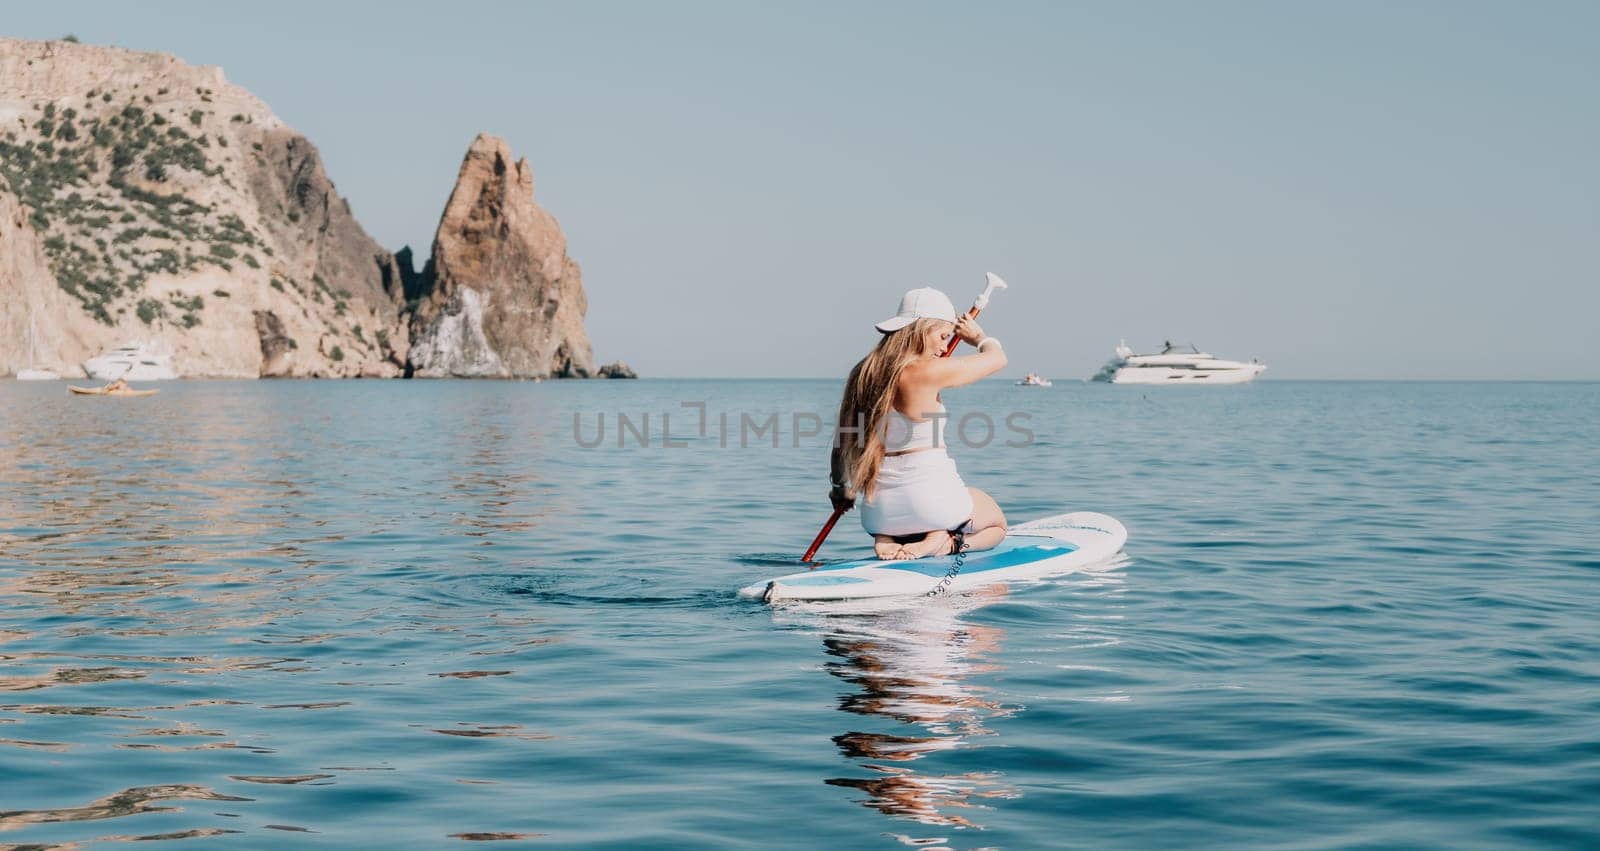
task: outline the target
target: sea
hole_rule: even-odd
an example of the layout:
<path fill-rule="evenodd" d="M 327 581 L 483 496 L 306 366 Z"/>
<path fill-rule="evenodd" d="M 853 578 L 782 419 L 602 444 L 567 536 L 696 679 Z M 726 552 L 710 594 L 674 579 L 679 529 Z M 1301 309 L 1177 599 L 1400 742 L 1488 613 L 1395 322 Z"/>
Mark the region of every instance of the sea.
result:
<path fill-rule="evenodd" d="M 0 384 L 0 848 L 86 848 L 143 840 L 192 848 L 410 848 L 741 849 L 1598 848 L 1600 833 L 1600 383 L 1259 382 L 1239 387 L 1142 388 L 1060 381 L 1048 389 L 993 382 L 947 392 L 958 469 L 1017 521 L 1083 509 L 1113 515 L 1130 530 L 1124 555 L 1089 570 L 893 607 L 770 606 L 736 597 L 736 588 L 791 572 L 826 516 L 828 436 L 839 380 L 644 380 L 634 381 L 175 381 L 145 399 L 72 398 L 62 382 Z M 828 561 L 864 556 L 869 542 L 852 512 L 820 551 Z"/>

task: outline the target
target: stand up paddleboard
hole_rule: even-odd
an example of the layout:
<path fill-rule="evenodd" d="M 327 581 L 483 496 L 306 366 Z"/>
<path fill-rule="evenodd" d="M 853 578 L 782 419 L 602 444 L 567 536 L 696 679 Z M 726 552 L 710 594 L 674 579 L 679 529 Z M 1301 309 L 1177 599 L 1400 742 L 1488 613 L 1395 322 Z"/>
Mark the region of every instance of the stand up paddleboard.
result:
<path fill-rule="evenodd" d="M 873 558 L 831 564 L 741 588 L 738 596 L 772 602 L 795 600 L 837 600 L 910 595 L 938 596 L 1011 580 L 1040 578 L 1108 561 L 1121 550 L 1128 536 L 1125 527 L 1113 517 L 1091 512 L 1076 512 L 1030 521 L 1010 528 L 1005 539 L 995 548 L 958 555 L 889 562 Z"/>

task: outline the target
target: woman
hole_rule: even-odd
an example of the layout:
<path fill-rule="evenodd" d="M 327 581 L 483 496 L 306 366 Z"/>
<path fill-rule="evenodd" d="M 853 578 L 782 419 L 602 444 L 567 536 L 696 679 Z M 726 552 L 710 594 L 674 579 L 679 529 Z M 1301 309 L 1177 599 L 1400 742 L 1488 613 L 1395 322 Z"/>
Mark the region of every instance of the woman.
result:
<path fill-rule="evenodd" d="M 973 319 L 957 316 L 949 299 L 936 289 L 922 288 L 905 293 L 896 316 L 875 326 L 883 336 L 876 346 L 850 373 L 838 411 L 839 429 L 832 458 L 832 489 L 829 496 L 836 509 L 853 507 L 857 493 L 862 496 L 862 527 L 875 538 L 875 551 L 880 559 L 912 559 L 996 546 L 1006 535 L 1006 519 L 995 501 L 981 490 L 966 487 L 945 449 L 942 431 L 947 415 L 940 399 L 941 390 L 973 383 L 1002 369 L 1008 361 L 998 340 L 988 337 Z M 975 355 L 947 358 L 941 357 L 953 334 L 978 349 Z"/>

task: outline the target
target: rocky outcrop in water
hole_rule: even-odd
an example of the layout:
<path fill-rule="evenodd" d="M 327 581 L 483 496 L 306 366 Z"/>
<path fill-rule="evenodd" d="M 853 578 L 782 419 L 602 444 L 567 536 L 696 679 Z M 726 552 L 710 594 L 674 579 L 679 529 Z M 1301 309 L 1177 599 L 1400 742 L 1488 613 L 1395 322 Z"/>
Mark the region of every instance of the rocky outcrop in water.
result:
<path fill-rule="evenodd" d="M 534 202 L 533 178 L 526 160 L 515 160 L 504 140 L 483 133 L 469 147 L 434 239 L 432 256 L 420 276 L 409 359 L 412 374 L 421 377 L 587 377 L 595 374 L 592 351 L 582 322 L 588 306 L 578 265 L 566 254 L 566 240 L 556 220 Z"/>
<path fill-rule="evenodd" d="M 0 195 L 6 198 L 0 327 L 34 326 L 32 344 L 21 333 L 0 335 L 0 374 L 36 365 L 79 376 L 82 360 L 125 343 L 142 342 L 172 357 L 173 366 L 183 375 L 228 377 L 399 375 L 408 351 L 400 281 L 393 257 L 362 230 L 327 177 L 313 145 L 289 128 L 252 94 L 227 82 L 218 68 L 191 66 L 168 55 L 70 43 L 0 39 Z M 259 314 L 273 316 L 271 342 L 262 334 Z M 25 247 L 14 256 L 10 243 L 42 250 L 43 263 Z"/>
<path fill-rule="evenodd" d="M 622 360 L 600 367 L 597 377 L 612 379 L 637 379 L 637 374 Z"/>

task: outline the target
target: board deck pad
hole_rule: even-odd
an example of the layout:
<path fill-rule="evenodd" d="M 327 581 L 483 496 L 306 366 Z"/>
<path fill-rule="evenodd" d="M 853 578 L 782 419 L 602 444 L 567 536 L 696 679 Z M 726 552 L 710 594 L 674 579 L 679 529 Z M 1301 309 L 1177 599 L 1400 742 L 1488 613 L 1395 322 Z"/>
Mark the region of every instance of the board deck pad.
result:
<path fill-rule="evenodd" d="M 974 573 L 1026 564 L 1048 558 L 1052 558 L 1077 550 L 1076 546 L 1044 536 L 1011 535 L 992 549 L 965 554 L 963 573 Z M 957 556 L 947 555 L 913 560 L 895 561 L 872 558 L 838 563 L 817 568 L 817 573 L 851 569 L 864 566 L 875 566 L 886 569 L 911 571 L 928 576 L 942 577 L 953 568 Z"/>

